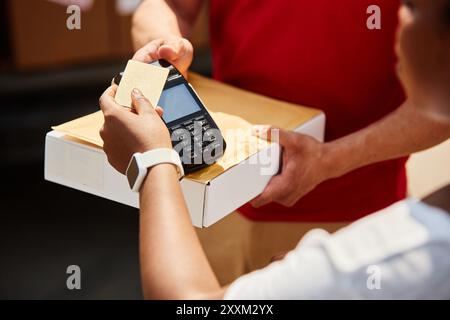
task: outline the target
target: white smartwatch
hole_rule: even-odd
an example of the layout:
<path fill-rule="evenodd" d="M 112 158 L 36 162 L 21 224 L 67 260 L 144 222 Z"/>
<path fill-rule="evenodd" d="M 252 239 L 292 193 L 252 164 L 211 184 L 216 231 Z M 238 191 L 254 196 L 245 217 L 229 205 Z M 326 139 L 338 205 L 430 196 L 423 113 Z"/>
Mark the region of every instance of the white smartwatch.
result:
<path fill-rule="evenodd" d="M 127 169 L 126 174 L 130 187 L 133 192 L 139 192 L 142 184 L 146 177 L 149 169 L 157 165 L 165 163 L 172 164 L 176 166 L 178 173 L 179 179 L 184 178 L 184 171 L 179 155 L 176 151 L 172 149 L 165 148 L 163 149 L 157 149 L 153 150 L 143 153 L 138 153 L 134 154 L 129 164 Z"/>

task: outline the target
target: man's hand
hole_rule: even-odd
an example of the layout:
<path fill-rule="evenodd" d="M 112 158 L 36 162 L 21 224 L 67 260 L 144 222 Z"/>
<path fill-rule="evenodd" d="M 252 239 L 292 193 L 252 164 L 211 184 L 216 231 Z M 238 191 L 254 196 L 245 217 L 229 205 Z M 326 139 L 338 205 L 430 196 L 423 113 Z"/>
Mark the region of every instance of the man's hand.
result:
<path fill-rule="evenodd" d="M 117 90 L 117 86 L 112 86 L 106 90 L 100 99 L 100 106 L 103 112 L 105 118 L 105 122 L 100 134 L 104 142 L 104 150 L 108 157 L 109 163 L 120 173 L 125 174 L 128 165 L 133 154 L 137 152 L 144 152 L 158 148 L 172 148 L 169 132 L 166 127 L 161 118 L 163 111 L 160 107 L 155 110 L 150 103 L 142 94 L 138 89 L 133 90 L 132 97 L 133 110 L 123 107 L 117 104 L 114 99 Z"/>
<path fill-rule="evenodd" d="M 261 138 L 270 140 L 274 133 L 278 131 L 279 141 L 273 141 L 279 143 L 282 148 L 282 162 L 281 171 L 278 176 L 273 177 L 261 195 L 254 199 L 251 203 L 254 207 L 259 207 L 267 204 L 273 202 L 289 207 L 293 206 L 298 200 L 311 191 L 319 184 L 326 179 L 323 157 L 324 153 L 324 144 L 308 136 L 280 129 L 276 129 L 268 127 L 260 127 L 254 129 L 254 134 Z"/>
<path fill-rule="evenodd" d="M 171 36 L 166 38 L 153 40 L 136 52 L 132 60 L 134 60 L 146 63 L 160 59 L 165 59 L 173 65 L 186 77 L 187 75 L 187 71 L 191 64 L 193 59 L 193 46 L 187 39 L 176 36 Z"/>

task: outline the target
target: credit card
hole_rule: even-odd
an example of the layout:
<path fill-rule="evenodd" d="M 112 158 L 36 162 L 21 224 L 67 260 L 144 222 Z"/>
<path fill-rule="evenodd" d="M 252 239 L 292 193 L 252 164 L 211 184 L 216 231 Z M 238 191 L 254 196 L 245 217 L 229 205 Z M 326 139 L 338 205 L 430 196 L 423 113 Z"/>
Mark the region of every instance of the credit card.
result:
<path fill-rule="evenodd" d="M 169 72 L 169 69 L 158 67 L 150 64 L 129 60 L 116 93 L 115 99 L 117 103 L 125 107 L 132 107 L 131 93 L 134 88 L 138 88 L 151 103 L 153 107 L 156 107 L 161 95 L 163 89 L 166 83 Z"/>

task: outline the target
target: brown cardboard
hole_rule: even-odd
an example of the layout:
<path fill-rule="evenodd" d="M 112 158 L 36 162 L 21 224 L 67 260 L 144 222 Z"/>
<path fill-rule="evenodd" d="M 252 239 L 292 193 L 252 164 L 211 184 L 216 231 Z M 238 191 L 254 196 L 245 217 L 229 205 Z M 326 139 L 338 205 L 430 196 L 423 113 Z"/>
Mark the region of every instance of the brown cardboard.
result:
<path fill-rule="evenodd" d="M 206 105 L 227 139 L 228 146 L 224 156 L 218 163 L 188 176 L 179 181 L 193 225 L 200 228 L 209 227 L 263 192 L 270 180 L 279 170 L 281 149 L 277 143 L 269 144 L 250 135 L 249 128 L 254 124 L 270 124 L 311 136 L 319 141 L 323 141 L 325 124 L 325 115 L 318 110 L 303 107 L 279 101 L 241 90 L 191 73 L 190 81 Z M 98 133 L 103 123 L 103 115 L 99 112 L 57 127 L 46 135 L 45 168 L 45 179 L 59 184 L 134 207 L 139 208 L 139 195 L 130 190 L 127 178 L 115 170 L 108 162 L 107 157 L 101 148 L 102 142 Z M 244 140 L 230 139 L 226 132 L 232 129 L 239 129 Z"/>
<path fill-rule="evenodd" d="M 111 51 L 107 6 L 113 2 L 108 0 L 96 0 L 91 10 L 82 13 L 81 30 L 68 30 L 66 26 L 67 14 L 66 7 L 44 0 L 9 0 L 8 4 L 10 16 L 10 23 L 14 62 L 19 69 L 32 69 L 42 67 L 51 67 L 101 59 L 109 56 Z"/>

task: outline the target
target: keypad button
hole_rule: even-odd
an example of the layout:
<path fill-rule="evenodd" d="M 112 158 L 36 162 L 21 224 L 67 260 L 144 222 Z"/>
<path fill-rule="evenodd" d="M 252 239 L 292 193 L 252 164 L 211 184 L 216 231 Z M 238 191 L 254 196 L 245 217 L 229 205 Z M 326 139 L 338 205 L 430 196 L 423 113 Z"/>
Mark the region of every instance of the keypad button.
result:
<path fill-rule="evenodd" d="M 209 124 L 207 120 L 203 119 L 201 120 L 196 120 L 195 123 L 196 124 L 199 126 L 203 127 L 204 126 L 208 124 Z"/>
<path fill-rule="evenodd" d="M 205 158 L 210 157 L 214 157 L 219 154 L 223 152 L 223 147 L 221 143 L 217 142 L 214 142 L 210 144 L 204 149 Z"/>
<path fill-rule="evenodd" d="M 223 147 L 222 143 L 218 142 L 213 142 L 207 147 L 210 151 L 212 156 L 215 157 L 222 154 L 223 152 Z"/>
<path fill-rule="evenodd" d="M 190 139 L 190 134 L 187 130 L 180 128 L 172 132 L 172 140 L 175 141 L 180 141 L 188 139 Z"/>
<path fill-rule="evenodd" d="M 194 146 L 194 151 L 199 151 L 201 152 L 203 148 L 203 143 L 201 142 L 197 142 L 199 143 L 195 143 Z"/>
<path fill-rule="evenodd" d="M 207 130 L 204 134 L 204 140 L 212 142 L 217 140 L 222 137 L 221 136 L 219 132 L 215 130 Z"/>
<path fill-rule="evenodd" d="M 183 153 L 190 155 L 193 151 L 192 145 L 189 144 L 189 145 L 184 148 L 183 149 Z"/>
<path fill-rule="evenodd" d="M 223 144 L 222 136 L 215 126 L 212 126 L 207 117 L 203 116 L 198 116 L 196 118 L 170 128 L 170 131 L 172 136 L 174 149 L 179 153 L 183 164 L 187 170 L 192 169 L 205 164 L 212 164 L 223 154 Z"/>
<path fill-rule="evenodd" d="M 179 141 L 172 141 L 172 144 L 174 148 L 177 152 L 179 152 L 185 148 L 190 145 L 190 141 L 188 140 L 183 140 Z"/>
<path fill-rule="evenodd" d="M 175 126 L 171 128 L 170 129 L 171 132 L 173 132 L 177 130 L 181 129 L 183 128 L 179 125 Z"/>
<path fill-rule="evenodd" d="M 210 148 L 216 149 L 224 147 L 222 145 L 222 143 L 218 142 L 214 142 L 210 144 Z"/>
<path fill-rule="evenodd" d="M 199 153 L 194 152 L 191 156 L 191 163 L 194 164 L 201 164 L 201 161 L 202 163 L 201 157 Z"/>

